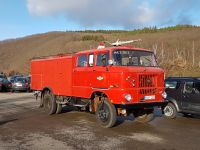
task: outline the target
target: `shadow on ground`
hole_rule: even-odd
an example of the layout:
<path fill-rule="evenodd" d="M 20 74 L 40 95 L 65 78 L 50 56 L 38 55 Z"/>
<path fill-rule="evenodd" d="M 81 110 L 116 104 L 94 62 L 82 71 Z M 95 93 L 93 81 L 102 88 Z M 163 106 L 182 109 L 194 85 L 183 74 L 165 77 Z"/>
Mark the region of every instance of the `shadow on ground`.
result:
<path fill-rule="evenodd" d="M 6 120 L 0 121 L 0 126 L 8 123 L 13 122 L 19 119 L 8 119 L 10 120 Z"/>

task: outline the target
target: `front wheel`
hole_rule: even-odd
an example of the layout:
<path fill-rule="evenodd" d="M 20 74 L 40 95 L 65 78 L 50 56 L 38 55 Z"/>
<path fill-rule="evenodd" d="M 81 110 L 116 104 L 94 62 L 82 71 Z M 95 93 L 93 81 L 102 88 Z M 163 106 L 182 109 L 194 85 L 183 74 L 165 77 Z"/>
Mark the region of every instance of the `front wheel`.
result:
<path fill-rule="evenodd" d="M 116 110 L 114 105 L 109 102 L 107 98 L 104 98 L 104 99 L 100 101 L 97 105 L 96 116 L 97 120 L 103 127 L 108 128 L 113 127 L 115 124 L 117 120 L 117 115 Z"/>
<path fill-rule="evenodd" d="M 164 109 L 163 111 L 166 118 L 172 119 L 176 118 L 177 111 L 175 105 L 171 103 L 168 103 L 168 104 Z"/>

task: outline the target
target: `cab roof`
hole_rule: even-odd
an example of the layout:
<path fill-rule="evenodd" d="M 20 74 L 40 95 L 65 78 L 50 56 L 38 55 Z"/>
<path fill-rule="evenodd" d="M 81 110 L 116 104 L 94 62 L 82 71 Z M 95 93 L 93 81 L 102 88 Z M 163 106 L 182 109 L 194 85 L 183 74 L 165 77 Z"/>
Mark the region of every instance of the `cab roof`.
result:
<path fill-rule="evenodd" d="M 113 47 L 108 47 L 100 49 L 97 49 L 85 50 L 74 53 L 69 53 L 54 55 L 47 56 L 43 56 L 32 58 L 32 61 L 42 60 L 46 60 L 48 59 L 50 60 L 60 58 L 69 58 L 73 56 L 74 55 L 79 54 L 77 55 L 82 54 L 91 53 L 105 51 L 120 50 L 124 50 L 122 49 L 127 50 L 127 49 L 131 50 L 144 51 L 147 51 L 152 52 L 149 50 L 141 48 L 137 48 L 128 46 L 115 46 Z"/>
<path fill-rule="evenodd" d="M 108 47 L 100 49 L 85 50 L 83 51 L 78 52 L 75 54 L 82 54 L 96 52 L 106 51 L 107 50 L 109 51 L 112 50 L 110 51 L 115 50 L 124 50 L 122 49 L 127 50 L 128 49 L 132 50 L 143 51 L 147 51 L 152 52 L 149 50 L 141 48 L 137 48 L 128 46 L 116 46 L 114 47 Z"/>

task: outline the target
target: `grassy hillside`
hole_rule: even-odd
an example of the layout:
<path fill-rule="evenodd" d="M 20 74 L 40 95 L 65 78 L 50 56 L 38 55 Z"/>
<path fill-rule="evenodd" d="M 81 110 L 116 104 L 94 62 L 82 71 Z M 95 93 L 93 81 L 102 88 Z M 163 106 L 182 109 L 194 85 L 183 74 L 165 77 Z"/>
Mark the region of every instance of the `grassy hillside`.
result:
<path fill-rule="evenodd" d="M 121 40 L 142 39 L 143 42 L 135 43 L 134 47 L 141 47 L 153 50 L 157 55 L 159 64 L 165 69 L 167 75 L 184 76 L 200 76 L 200 28 L 191 26 L 178 26 L 174 27 L 170 27 L 161 29 L 153 28 L 146 28 L 142 30 L 124 31 L 106 31 L 102 30 L 94 31 L 60 32 L 51 32 L 43 34 L 32 35 L 27 37 L 17 39 L 2 41 L 0 43 L 0 71 L 6 72 L 8 74 L 11 72 L 15 72 L 28 73 L 29 71 L 30 59 L 34 57 L 43 56 L 53 55 L 61 53 L 74 52 L 78 51 L 97 47 L 100 41 L 108 41 L 113 42 L 119 39 Z"/>

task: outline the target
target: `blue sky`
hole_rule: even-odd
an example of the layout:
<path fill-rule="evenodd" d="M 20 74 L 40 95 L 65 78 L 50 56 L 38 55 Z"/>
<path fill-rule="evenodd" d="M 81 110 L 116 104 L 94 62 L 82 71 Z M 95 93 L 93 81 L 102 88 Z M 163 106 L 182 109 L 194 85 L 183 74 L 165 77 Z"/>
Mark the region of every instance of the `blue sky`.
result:
<path fill-rule="evenodd" d="M 200 25 L 200 1 L 192 0 L 144 0 L 96 0 L 0 0 L 0 40 L 22 37 L 28 35 L 53 31 L 79 30 L 92 29 L 132 29 L 153 26 L 162 27 L 180 24 L 185 24 Z"/>
<path fill-rule="evenodd" d="M 3 39 L 22 37 L 28 35 L 37 33 L 41 33 L 51 31 L 63 31 L 67 29 L 68 28 L 72 29 L 76 26 L 71 25 L 71 24 L 67 26 L 66 27 L 67 21 L 64 17 L 60 16 L 54 17 L 49 16 L 41 17 L 31 15 L 28 10 L 26 4 L 26 0 L 0 0 L 0 16 L 1 20 L 0 25 L 0 40 L 5 40 Z"/>

